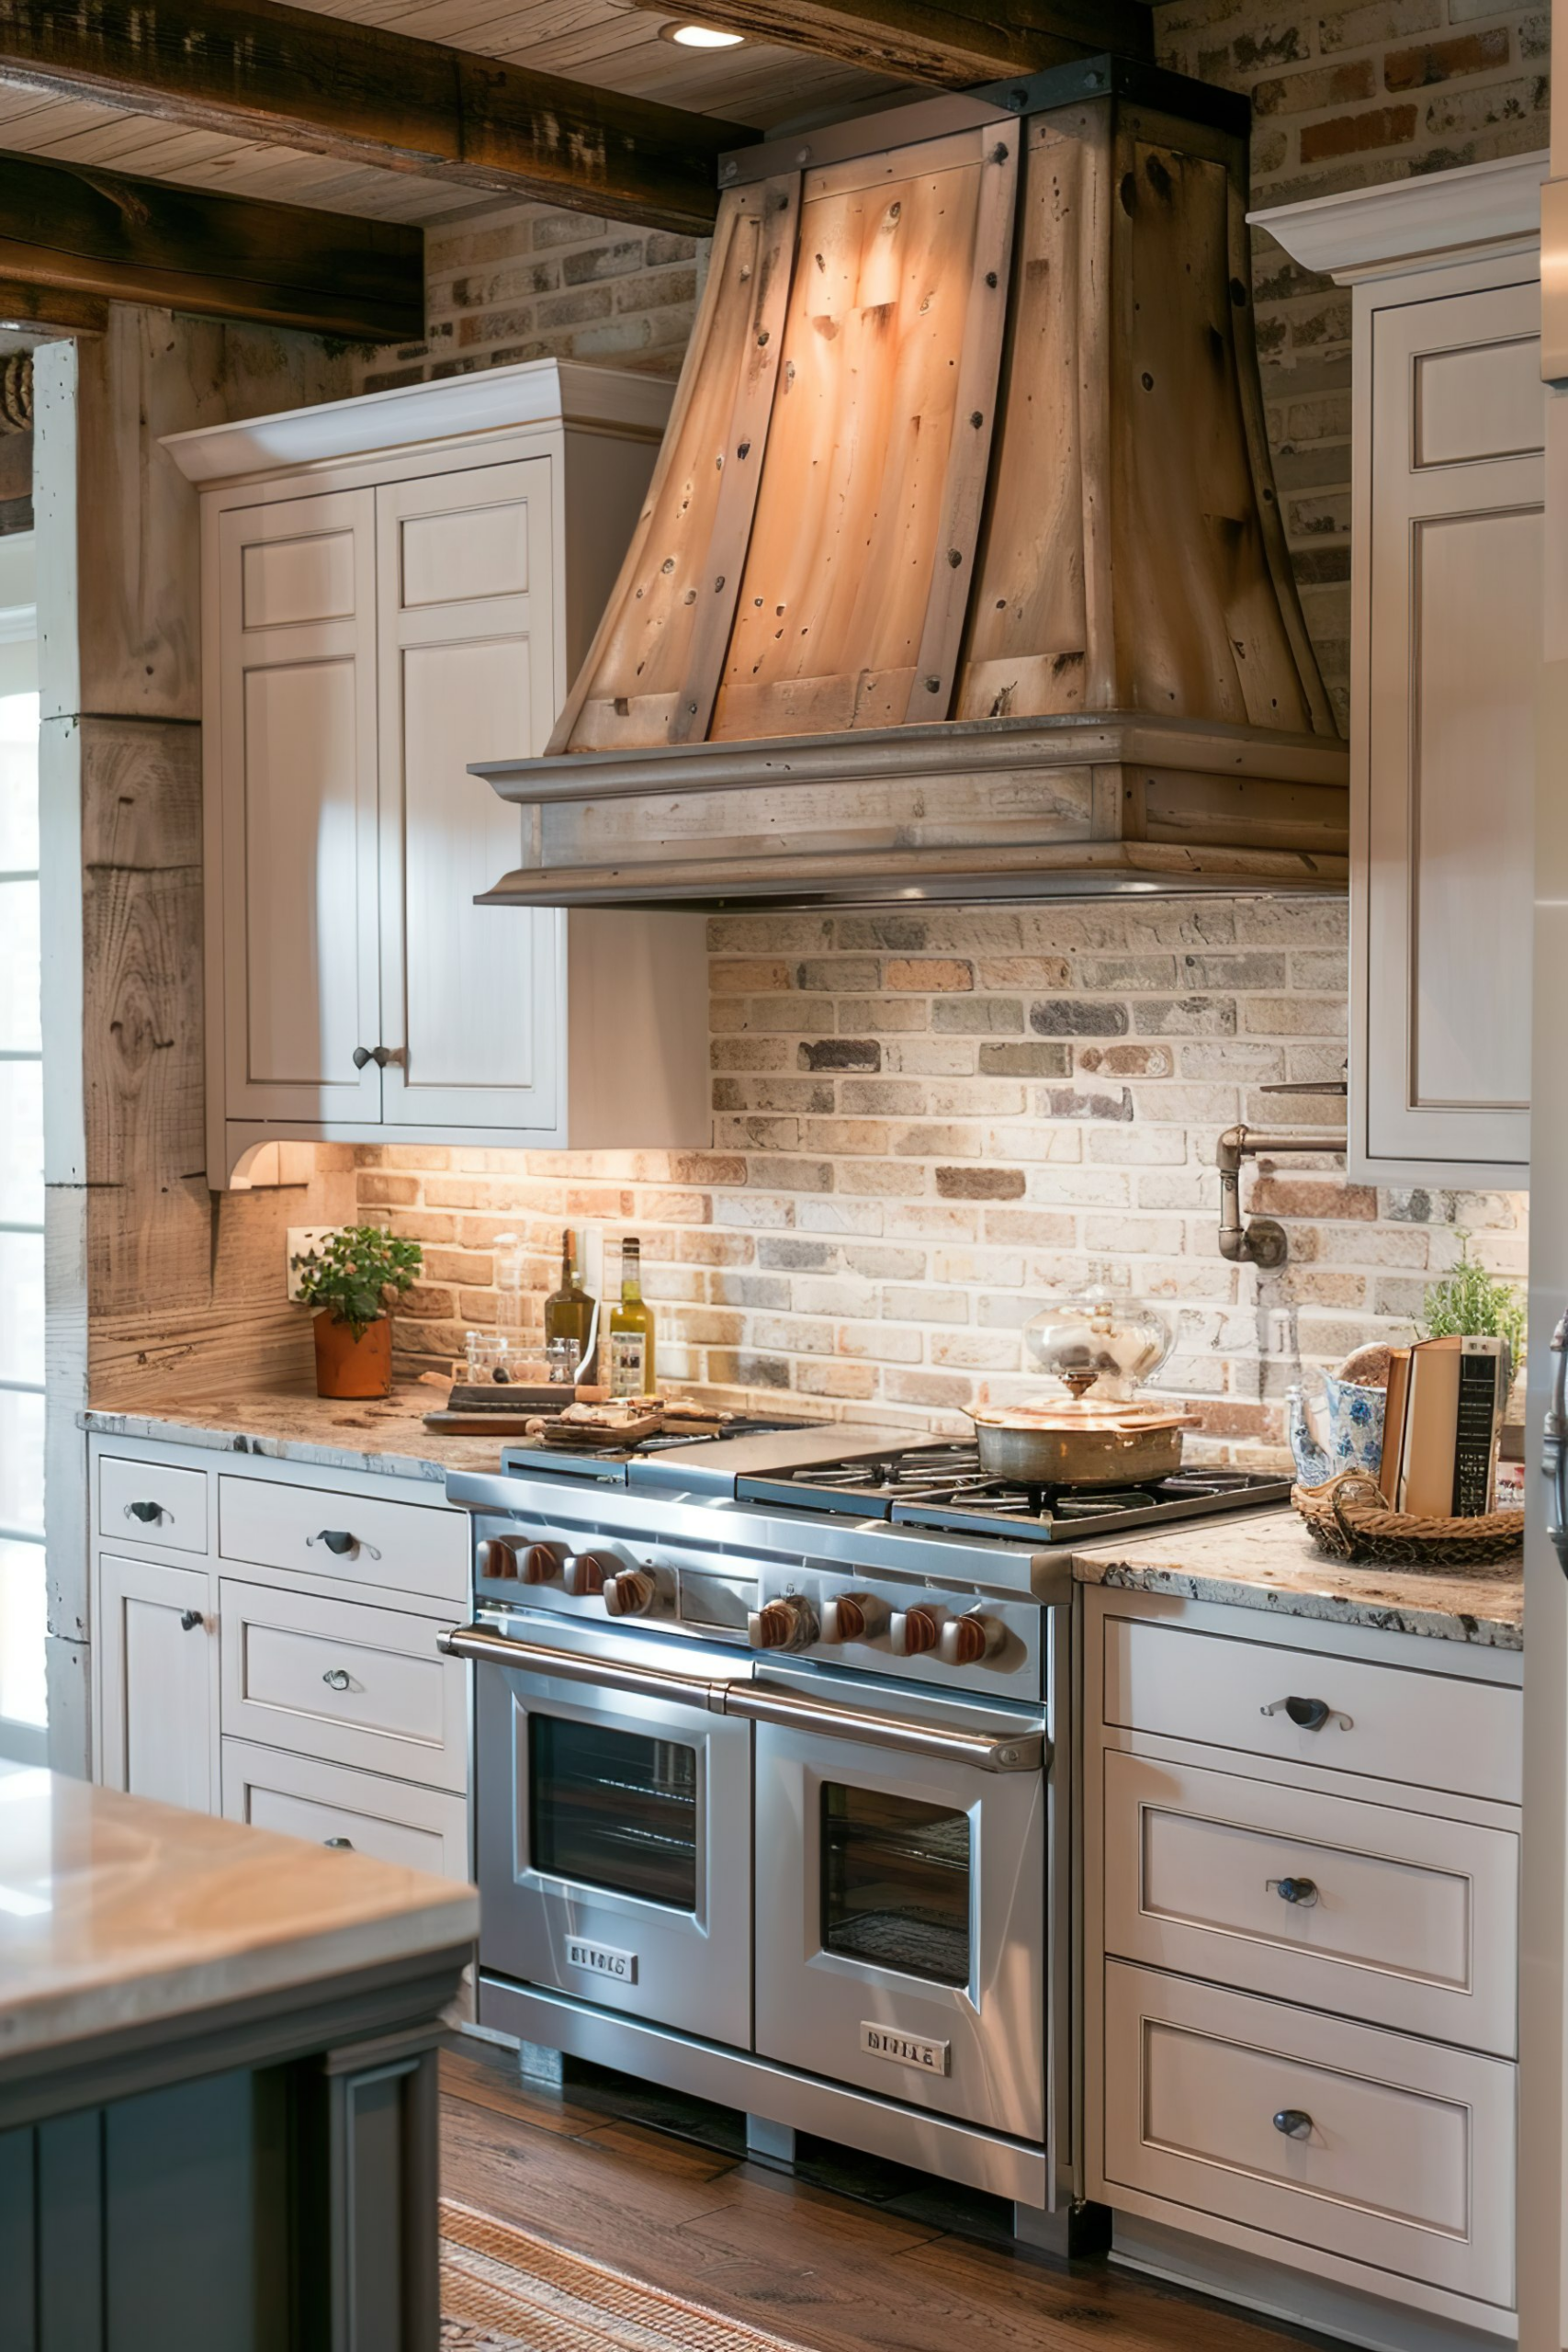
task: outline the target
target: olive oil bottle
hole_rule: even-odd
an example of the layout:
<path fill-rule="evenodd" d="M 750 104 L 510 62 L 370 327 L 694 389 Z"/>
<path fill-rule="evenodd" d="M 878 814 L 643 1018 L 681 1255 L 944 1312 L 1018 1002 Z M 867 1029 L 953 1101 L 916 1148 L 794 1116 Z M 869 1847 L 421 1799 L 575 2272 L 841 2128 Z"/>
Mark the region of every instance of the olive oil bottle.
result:
<path fill-rule="evenodd" d="M 640 1243 L 635 1235 L 622 1240 L 621 1296 L 610 1317 L 610 1386 L 613 1396 L 653 1395 L 656 1388 L 654 1317 L 641 1296 Z"/>

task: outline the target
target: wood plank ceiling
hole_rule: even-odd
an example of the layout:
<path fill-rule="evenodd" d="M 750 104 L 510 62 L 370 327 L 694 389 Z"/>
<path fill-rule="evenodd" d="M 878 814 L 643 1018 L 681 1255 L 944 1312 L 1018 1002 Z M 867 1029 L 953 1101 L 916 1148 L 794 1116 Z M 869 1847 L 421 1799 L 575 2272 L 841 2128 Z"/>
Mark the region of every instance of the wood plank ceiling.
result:
<path fill-rule="evenodd" d="M 886 76 L 755 41 L 729 52 L 699 53 L 660 39 L 661 21 L 682 21 L 683 11 L 673 4 L 663 17 L 618 0 L 292 0 L 316 13 L 445 44 L 624 93 L 770 130 L 845 113 L 908 86 Z M 433 224 L 493 207 L 500 199 L 460 187 L 178 125 L 116 107 L 51 96 L 0 81 L 0 150 L 79 167 L 100 167 L 236 195 L 315 208 L 370 219 Z"/>

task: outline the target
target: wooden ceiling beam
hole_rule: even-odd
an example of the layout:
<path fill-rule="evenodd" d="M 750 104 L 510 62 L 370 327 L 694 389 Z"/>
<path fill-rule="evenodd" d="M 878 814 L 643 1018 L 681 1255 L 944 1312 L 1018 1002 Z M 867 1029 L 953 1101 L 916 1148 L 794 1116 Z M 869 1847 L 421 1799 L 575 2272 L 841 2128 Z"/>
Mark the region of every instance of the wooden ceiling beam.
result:
<path fill-rule="evenodd" d="M 196 128 L 652 226 L 705 233 L 715 220 L 716 155 L 758 136 L 750 129 L 269 0 L 0 0 L 0 82 L 56 96 L 82 99 Z"/>
<path fill-rule="evenodd" d="M 1151 14 L 1145 0 L 694 0 L 694 14 L 703 23 L 770 43 L 799 48 L 872 73 L 962 88 L 1043 70 L 1109 51 L 1145 62 L 1153 57 Z M 633 0 L 634 6 L 669 17 L 671 0 Z"/>
<path fill-rule="evenodd" d="M 419 228 L 345 218 L 313 209 L 209 194 L 147 179 L 0 155 L 0 321 L 70 333 L 101 331 L 107 300 L 138 302 L 378 342 L 415 340 L 424 328 L 423 236 Z"/>

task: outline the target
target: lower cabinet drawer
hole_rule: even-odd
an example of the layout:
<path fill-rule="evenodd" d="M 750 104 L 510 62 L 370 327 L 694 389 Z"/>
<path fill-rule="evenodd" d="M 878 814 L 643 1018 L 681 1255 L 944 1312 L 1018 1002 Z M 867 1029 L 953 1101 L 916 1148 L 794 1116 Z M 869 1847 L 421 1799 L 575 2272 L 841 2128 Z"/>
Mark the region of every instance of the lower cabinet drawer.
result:
<path fill-rule="evenodd" d="M 117 1544 L 130 1542 L 152 1544 L 159 1548 L 203 1554 L 208 1550 L 208 1479 L 205 1472 L 175 1467 L 139 1455 L 105 1454 L 98 1458 L 98 1529 L 100 1535 Z"/>
<path fill-rule="evenodd" d="M 373 1607 L 225 1580 L 220 1587 L 221 1721 L 223 1734 L 461 1793 L 467 1788 L 467 1673 L 462 1662 L 438 1654 L 434 1621 Z"/>
<path fill-rule="evenodd" d="M 1133 1961 L 1504 2056 L 1517 2051 L 1517 1834 L 1111 1749 L 1104 1754 L 1105 1950 Z"/>
<path fill-rule="evenodd" d="M 1111 2203 L 1121 2187 L 1184 2209 L 1179 2225 L 1201 2233 L 1204 2215 L 1270 2235 L 1278 2258 L 1307 2267 L 1320 2250 L 1391 2275 L 1417 2281 L 1505 2309 L 1512 2306 L 1516 2069 L 1507 2064 L 1111 1962 L 1106 1964 L 1104 2168 Z"/>
<path fill-rule="evenodd" d="M 461 1605 L 468 1590 L 468 1515 L 438 1503 L 390 1501 L 357 1493 L 230 1474 L 218 1479 L 218 1550 L 224 1562 L 255 1565 L 364 1583 L 374 1589 L 412 1593 Z"/>
<path fill-rule="evenodd" d="M 239 1739 L 222 1742 L 222 1808 L 226 1816 L 273 1831 L 362 1852 L 380 1860 L 463 1881 L 469 1877 L 466 1803 L 459 1797 L 257 1747 Z"/>

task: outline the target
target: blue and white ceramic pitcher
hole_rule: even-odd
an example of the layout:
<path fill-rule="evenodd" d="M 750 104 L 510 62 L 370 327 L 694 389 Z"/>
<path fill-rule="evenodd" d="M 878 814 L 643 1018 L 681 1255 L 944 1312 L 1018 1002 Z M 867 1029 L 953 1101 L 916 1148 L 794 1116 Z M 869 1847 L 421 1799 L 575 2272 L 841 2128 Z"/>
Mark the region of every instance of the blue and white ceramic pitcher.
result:
<path fill-rule="evenodd" d="M 1292 1385 L 1287 1392 L 1287 1429 L 1299 1484 L 1314 1487 L 1345 1471 L 1359 1470 L 1375 1478 L 1381 1466 L 1386 1390 L 1348 1382 L 1325 1373 L 1323 1406 L 1310 1405 L 1303 1385 Z"/>

